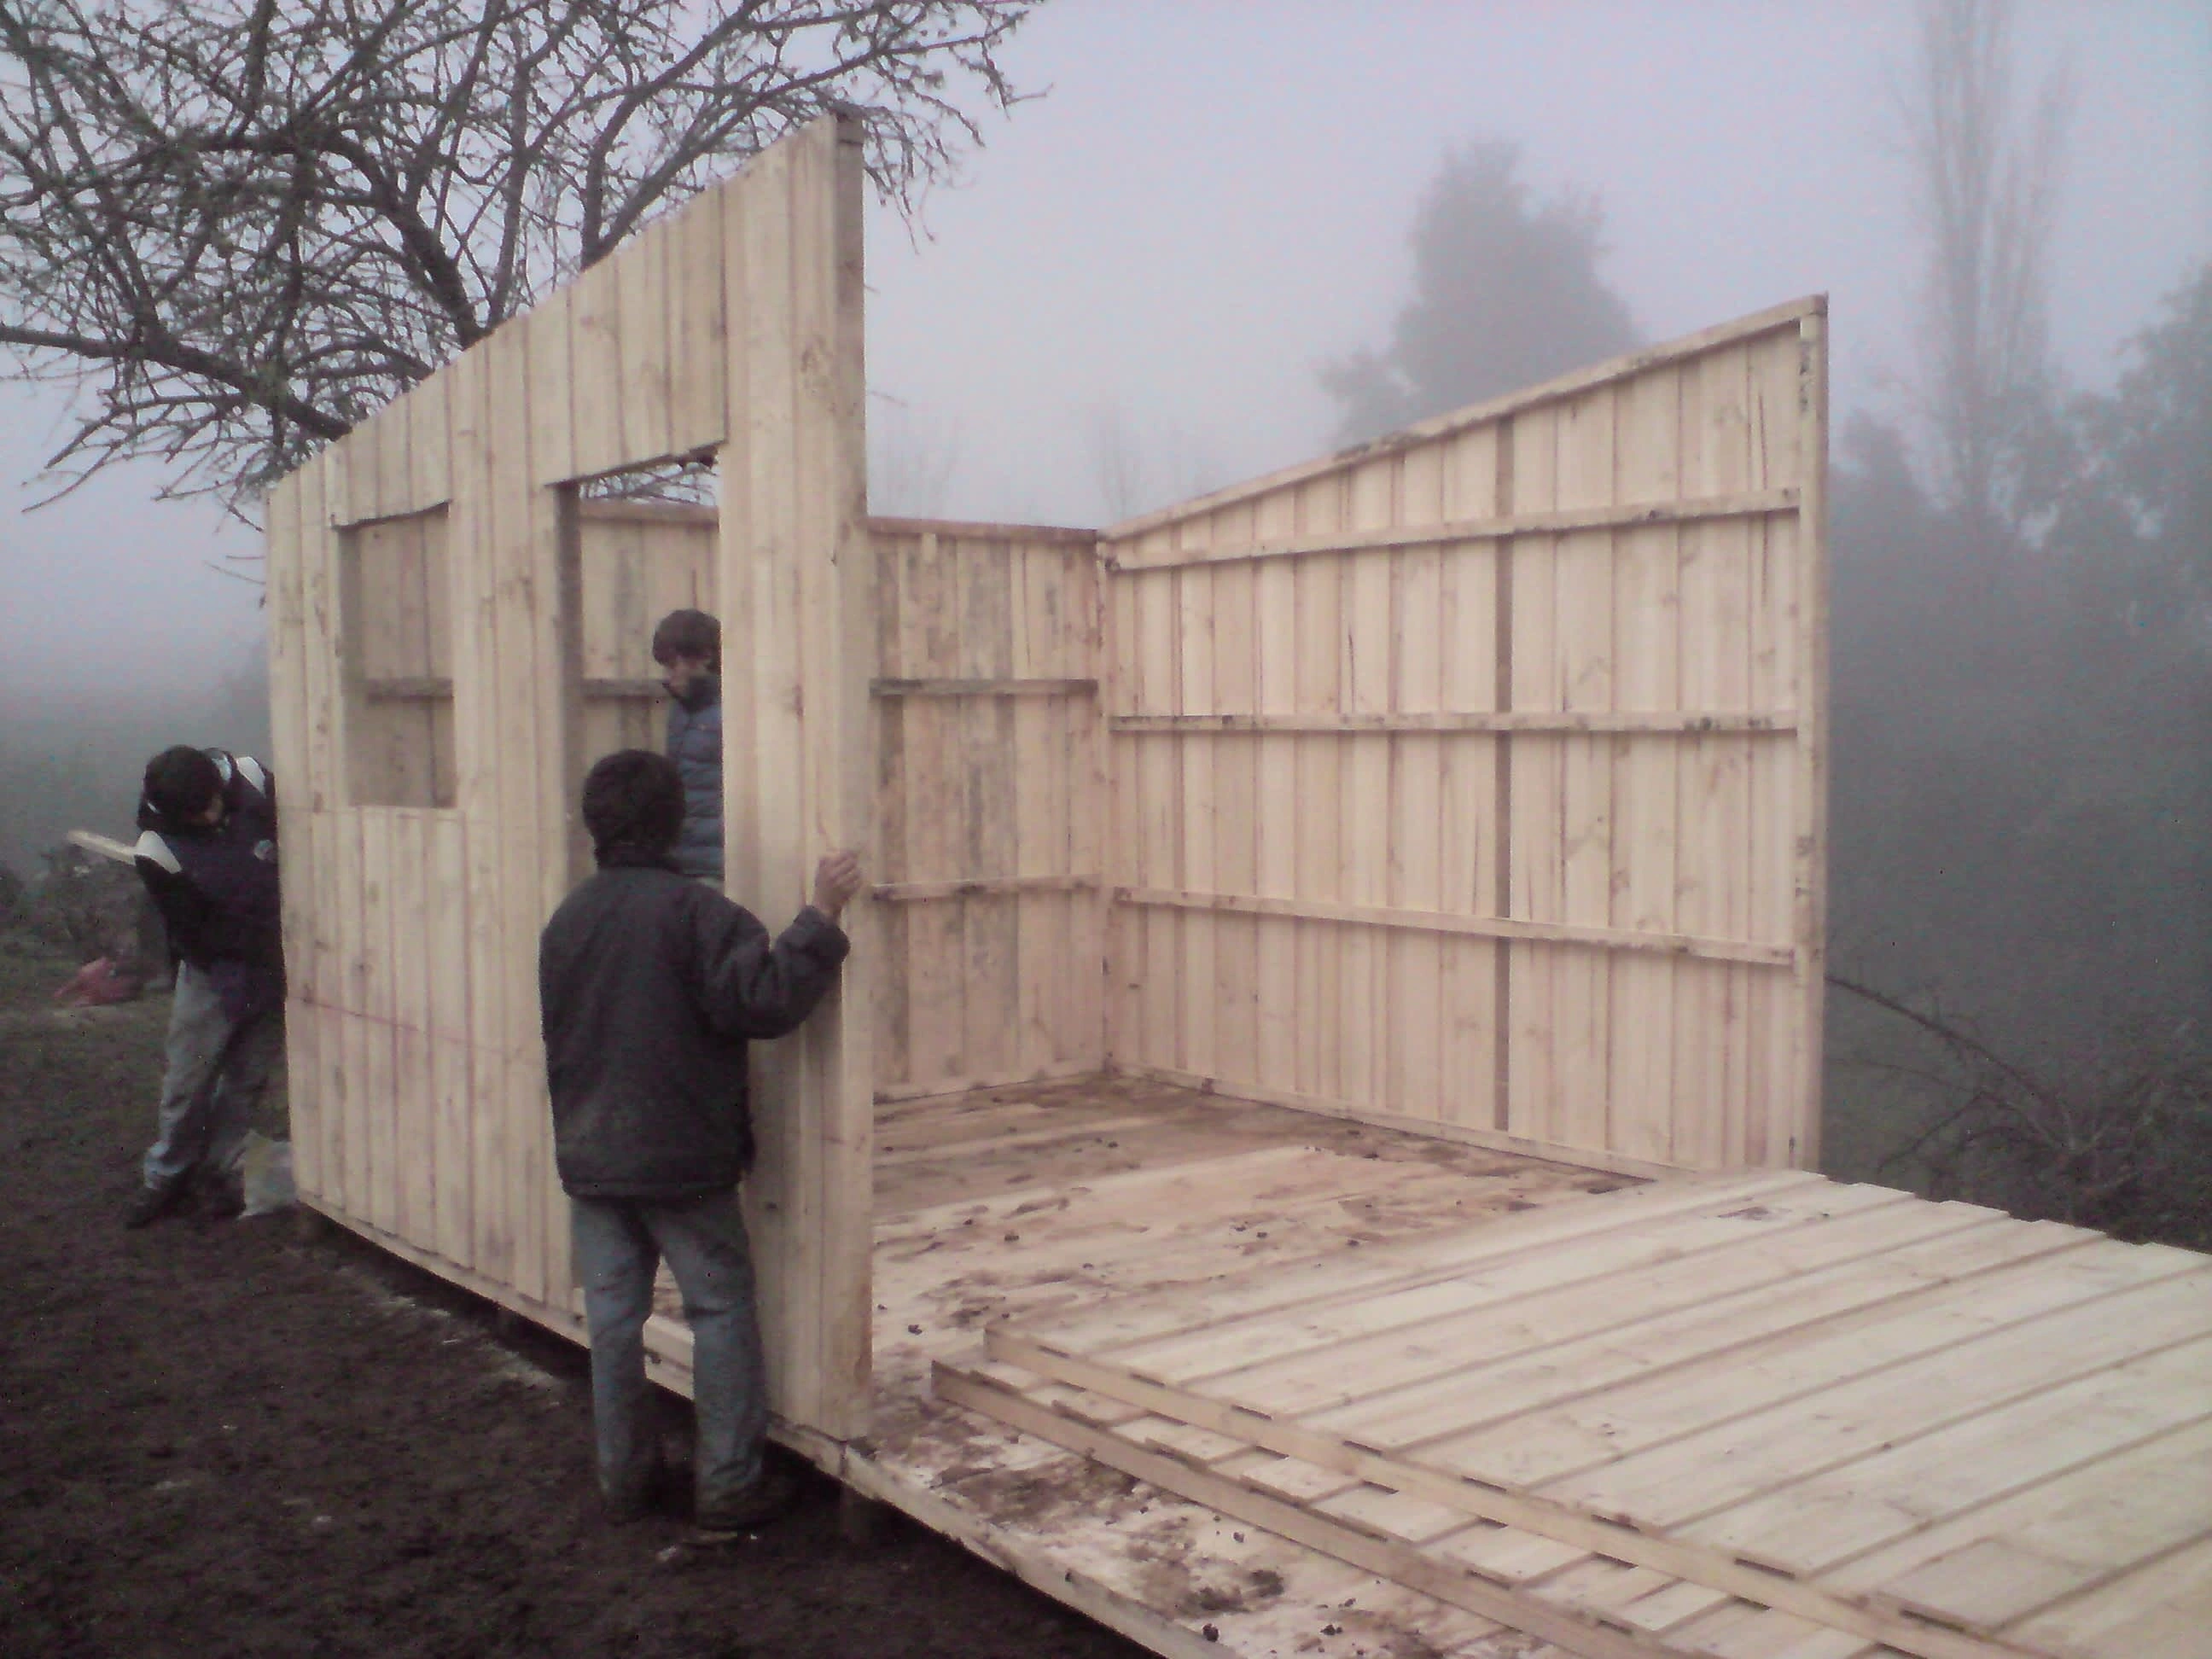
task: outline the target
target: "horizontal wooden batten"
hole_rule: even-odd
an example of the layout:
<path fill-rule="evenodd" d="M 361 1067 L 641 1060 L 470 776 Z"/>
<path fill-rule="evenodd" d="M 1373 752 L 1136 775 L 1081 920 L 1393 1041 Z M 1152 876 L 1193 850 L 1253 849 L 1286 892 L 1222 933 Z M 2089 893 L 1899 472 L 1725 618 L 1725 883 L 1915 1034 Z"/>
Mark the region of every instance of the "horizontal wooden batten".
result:
<path fill-rule="evenodd" d="M 1061 874 L 926 881 L 910 881 L 879 884 L 869 889 L 874 899 L 894 902 L 915 902 L 988 896 L 1063 892 L 1096 889 L 1103 879 L 1097 874 Z"/>
<path fill-rule="evenodd" d="M 881 697 L 1072 696 L 1097 694 L 1099 683 L 1094 678 L 878 678 L 871 681 L 871 694 Z"/>
<path fill-rule="evenodd" d="M 1552 711 L 1516 710 L 1437 713 L 1250 714 L 1110 714 L 1109 728 L 1118 732 L 1166 734 L 1267 732 L 1324 734 L 1469 732 L 1474 733 L 1607 733 L 1676 736 L 1705 733 L 1791 733 L 1798 728 L 1795 712 Z"/>
<path fill-rule="evenodd" d="M 1801 492 L 1794 486 L 1755 492 L 1668 501 L 1532 512 L 1367 531 L 1342 531 L 1264 543 L 1194 550 L 1164 558 L 1128 558 L 1109 554 L 1109 566 L 1125 574 L 1335 552 L 1376 551 L 1526 535 L 1683 524 L 1796 511 L 1801 505 Z"/>
<path fill-rule="evenodd" d="M 1144 907 L 1287 917 L 1298 920 L 1638 951 L 1780 968 L 1793 967 L 1796 955 L 1790 946 L 1620 929 L 1246 895 L 1117 886 L 1111 896 L 1116 902 Z"/>
<path fill-rule="evenodd" d="M 961 540 L 1023 546 L 1056 545 L 1091 548 L 1097 544 L 1100 533 L 1097 530 L 1068 526 L 872 516 L 866 521 L 872 534 L 885 536 L 933 536 L 942 540 Z"/>
<path fill-rule="evenodd" d="M 1024 1085 L 1056 1082 L 1103 1075 L 1102 1063 L 1091 1058 L 1056 1062 L 1008 1078 L 965 1078 L 956 1079 L 938 1079 L 878 1087 L 874 1098 L 880 1103 L 905 1103 L 953 1097 L 979 1090 L 1014 1087 Z"/>
<path fill-rule="evenodd" d="M 415 677 L 368 680 L 363 683 L 364 694 L 370 702 L 404 702 L 450 700 L 453 695 L 453 680 L 442 677 Z M 663 682 L 644 678 L 585 678 L 580 688 L 586 698 L 614 699 L 664 699 L 668 694 Z"/>

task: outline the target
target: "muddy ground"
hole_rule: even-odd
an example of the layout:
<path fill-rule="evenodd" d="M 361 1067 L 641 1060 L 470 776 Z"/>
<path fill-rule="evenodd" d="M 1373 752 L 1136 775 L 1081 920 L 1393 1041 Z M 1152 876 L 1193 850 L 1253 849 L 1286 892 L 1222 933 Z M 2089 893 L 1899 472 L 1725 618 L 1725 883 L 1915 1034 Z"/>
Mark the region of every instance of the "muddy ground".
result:
<path fill-rule="evenodd" d="M 1140 1651 L 935 1537 L 897 1521 L 870 1547 L 841 1541 L 834 1487 L 811 1474 L 800 1510 L 730 1553 L 703 1557 L 678 1547 L 686 1528 L 674 1517 L 613 1528 L 599 1518 L 587 1458 L 588 1388 L 579 1351 L 549 1337 L 498 1339 L 485 1306 L 345 1238 L 305 1245 L 287 1217 L 224 1223 L 189 1216 L 129 1234 L 119 1224 L 152 1123 L 166 1000 L 60 1013 L 47 999 L 75 964 L 22 935 L 0 934 L 0 1655 L 364 1657 L 617 1655 L 645 1659 L 817 1659 L 834 1656 L 1133 1659 Z"/>

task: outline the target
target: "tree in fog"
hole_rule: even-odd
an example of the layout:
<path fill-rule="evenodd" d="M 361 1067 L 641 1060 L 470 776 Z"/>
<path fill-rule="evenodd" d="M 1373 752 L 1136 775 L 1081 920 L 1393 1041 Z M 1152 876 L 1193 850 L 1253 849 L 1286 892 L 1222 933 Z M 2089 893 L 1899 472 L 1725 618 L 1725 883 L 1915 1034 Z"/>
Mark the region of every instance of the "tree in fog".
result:
<path fill-rule="evenodd" d="M 1094 404 L 1083 413 L 1083 431 L 1097 498 L 1109 524 L 1117 523 L 1178 501 L 1196 497 L 1218 486 L 1219 482 L 1206 447 L 1176 424 L 1133 421 L 1122 402 L 1109 398 Z"/>
<path fill-rule="evenodd" d="M 0 338 L 23 377 L 75 386 L 90 405 L 54 465 L 82 476 L 125 455 L 152 453 L 184 465 L 182 485 L 239 495 L 289 469 L 631 234 L 787 132 L 833 109 L 857 117 L 878 191 L 904 205 L 980 134 L 963 100 L 1014 100 L 998 58 L 1031 0 L 0 0 Z"/>
<path fill-rule="evenodd" d="M 1397 316 L 1388 343 L 1328 364 L 1321 372 L 1323 386 L 1338 405 L 1340 441 L 1361 441 L 1417 420 L 1542 381 L 1559 374 L 1632 349 L 1640 341 L 1626 307 L 1599 274 L 1603 216 L 1595 198 L 1573 191 L 1536 202 L 1521 175 L 1517 146 L 1492 139 L 1449 152 L 1420 204 L 1408 239 L 1413 258 L 1413 294 Z"/>
<path fill-rule="evenodd" d="M 2009 0 L 1921 0 L 1913 52 L 1894 89 L 1923 237 L 1921 350 L 1911 383 L 1915 402 L 1933 435 L 1938 491 L 1969 529 L 1980 532 L 2016 520 L 2021 467 L 2051 393 L 2045 321 L 2047 264 L 2069 100 L 2064 76 L 2053 73 L 2025 109 L 2014 89 L 2017 60 Z"/>

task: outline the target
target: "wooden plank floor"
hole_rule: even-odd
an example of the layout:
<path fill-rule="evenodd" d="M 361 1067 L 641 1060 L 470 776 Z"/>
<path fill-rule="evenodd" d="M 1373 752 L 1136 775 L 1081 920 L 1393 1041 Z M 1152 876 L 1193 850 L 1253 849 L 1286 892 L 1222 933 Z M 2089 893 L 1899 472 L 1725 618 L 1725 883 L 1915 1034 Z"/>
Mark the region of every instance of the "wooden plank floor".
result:
<path fill-rule="evenodd" d="M 1113 1298 L 1189 1292 L 1222 1278 L 1328 1255 L 1347 1261 L 1514 1214 L 1553 1214 L 1633 1180 L 1117 1078 L 986 1091 L 879 1108 L 875 1269 L 877 1402 L 870 1449 L 843 1459 L 843 1476 L 1163 1654 L 1555 1659 L 1566 1650 L 1199 1502 L 1195 1503 L 933 1395 L 932 1364 L 983 1365 L 986 1333 L 1008 1322 L 1068 1317 Z"/>
<path fill-rule="evenodd" d="M 1272 1527 L 1342 1561 L 1590 1655 L 1772 1659 L 1912 1653 L 1930 1659 L 2203 1659 L 2212 1641 L 2212 1258 L 1799 1175 L 1688 1179 L 1519 1215 L 1427 1229 L 1360 1252 L 1333 1252 L 989 1325 L 987 1358 L 941 1359 L 939 1392 L 1231 1516 Z"/>

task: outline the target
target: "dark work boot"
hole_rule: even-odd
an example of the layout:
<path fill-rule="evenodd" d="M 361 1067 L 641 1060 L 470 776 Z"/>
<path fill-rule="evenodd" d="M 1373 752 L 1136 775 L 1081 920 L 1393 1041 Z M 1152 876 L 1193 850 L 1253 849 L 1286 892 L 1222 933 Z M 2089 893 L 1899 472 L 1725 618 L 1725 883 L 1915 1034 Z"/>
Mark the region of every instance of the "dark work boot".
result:
<path fill-rule="evenodd" d="M 799 1482 L 781 1468 L 766 1468 L 760 1477 L 732 1498 L 698 1512 L 693 1542 L 703 1547 L 734 1543 L 744 1534 L 757 1528 L 782 1516 L 793 1507 L 799 1494 Z"/>
<path fill-rule="evenodd" d="M 129 1230 L 141 1229 L 172 1212 L 183 1200 L 186 1194 L 185 1182 L 173 1182 L 159 1186 L 144 1187 L 125 1213 L 124 1225 Z"/>

